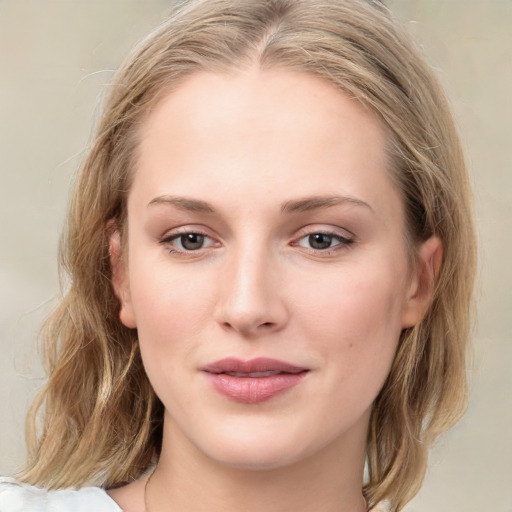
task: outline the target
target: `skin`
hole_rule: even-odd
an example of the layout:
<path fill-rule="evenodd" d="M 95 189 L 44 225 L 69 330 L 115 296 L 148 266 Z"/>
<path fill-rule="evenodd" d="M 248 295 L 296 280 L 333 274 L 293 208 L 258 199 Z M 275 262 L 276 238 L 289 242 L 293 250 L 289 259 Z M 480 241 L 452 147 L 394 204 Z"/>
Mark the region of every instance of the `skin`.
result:
<path fill-rule="evenodd" d="M 140 131 L 139 159 L 128 199 L 128 250 L 123 256 L 118 233 L 111 240 L 114 287 L 121 303 L 121 322 L 137 330 L 147 375 L 165 407 L 163 452 L 146 492 L 149 510 L 228 511 L 291 511 L 354 512 L 366 510 L 361 493 L 366 437 L 371 406 L 390 370 L 401 330 L 420 321 L 428 306 L 433 278 L 441 258 L 441 245 L 435 237 L 418 247 L 419 264 L 411 269 L 404 233 L 405 220 L 401 197 L 389 177 L 385 128 L 363 106 L 318 78 L 289 71 L 252 69 L 230 74 L 197 73 L 162 100 L 147 117 Z M 278 359 L 310 370 L 298 386 L 261 404 L 241 404 L 216 393 L 200 367 L 226 357 Z M 127 512 L 144 509 L 144 479 L 109 493 Z M 205 243 L 197 249 L 186 250 L 184 233 L 200 233 Z M 331 247 L 318 248 L 314 233 Z"/>

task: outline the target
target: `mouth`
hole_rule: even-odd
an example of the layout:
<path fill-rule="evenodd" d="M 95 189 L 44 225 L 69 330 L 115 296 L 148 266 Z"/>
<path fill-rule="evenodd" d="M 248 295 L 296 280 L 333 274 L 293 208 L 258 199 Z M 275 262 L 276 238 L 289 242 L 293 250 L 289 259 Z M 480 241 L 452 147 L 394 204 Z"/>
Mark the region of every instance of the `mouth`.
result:
<path fill-rule="evenodd" d="M 247 373 L 235 372 L 221 372 L 221 373 L 235 377 L 244 378 L 255 378 L 266 377 L 276 375 L 278 375 L 282 373 L 286 373 L 287 372 L 275 371 L 264 371 L 260 372 L 251 372 Z"/>
<path fill-rule="evenodd" d="M 299 384 L 310 370 L 304 367 L 299 367 L 279 360 L 264 358 L 260 358 L 244 361 L 234 358 L 226 358 L 207 365 L 201 368 L 212 385 L 213 389 L 223 396 L 231 400 L 242 403 L 251 404 L 259 403 L 270 399 L 289 390 Z"/>

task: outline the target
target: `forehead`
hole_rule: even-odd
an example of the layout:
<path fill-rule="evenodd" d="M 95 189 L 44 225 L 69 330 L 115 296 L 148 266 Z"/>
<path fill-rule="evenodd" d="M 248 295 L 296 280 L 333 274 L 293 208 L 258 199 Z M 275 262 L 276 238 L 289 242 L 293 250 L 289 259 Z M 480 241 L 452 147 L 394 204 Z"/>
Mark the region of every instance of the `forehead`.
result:
<path fill-rule="evenodd" d="M 159 101 L 144 121 L 140 130 L 139 158 L 132 191 L 142 187 L 149 201 L 151 194 L 188 194 L 191 183 L 195 185 L 196 193 L 221 196 L 231 190 L 242 202 L 250 198 L 256 201 L 275 197 L 281 201 L 307 195 L 335 194 L 362 196 L 361 200 L 380 202 L 383 191 L 397 195 L 388 176 L 388 161 L 386 149 L 387 133 L 377 116 L 324 80 L 308 74 L 277 69 L 264 71 L 254 68 L 230 74 L 197 72 Z"/>
<path fill-rule="evenodd" d="M 183 129 L 190 130 L 187 134 L 196 136 L 202 134 L 211 140 L 216 130 L 234 128 L 239 135 L 246 134 L 239 131 L 243 123 L 251 136 L 257 135 L 257 129 L 286 133 L 292 128 L 296 131 L 301 130 L 313 140 L 316 134 L 325 139 L 328 135 L 342 142 L 335 132 L 341 121 L 357 129 L 351 132 L 357 137 L 359 128 L 382 142 L 387 138 L 385 127 L 376 114 L 356 99 L 351 99 L 343 92 L 327 81 L 311 74 L 276 68 L 264 70 L 254 66 L 244 69 L 221 73 L 199 71 L 186 78 L 169 92 L 161 94 L 146 119 L 140 134 L 143 141 L 148 139 L 153 129 L 172 128 L 171 112 Z M 269 110 L 275 114 L 269 117 Z M 349 141 L 344 133 L 344 140 Z"/>

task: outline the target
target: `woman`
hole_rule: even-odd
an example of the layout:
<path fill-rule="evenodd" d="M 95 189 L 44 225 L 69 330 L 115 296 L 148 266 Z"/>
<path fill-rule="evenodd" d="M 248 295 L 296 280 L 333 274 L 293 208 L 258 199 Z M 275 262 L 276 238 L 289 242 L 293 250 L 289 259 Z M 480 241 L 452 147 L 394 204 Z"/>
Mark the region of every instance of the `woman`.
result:
<path fill-rule="evenodd" d="M 459 141 L 442 90 L 412 43 L 379 2 L 358 0 L 265 0 L 205 0 L 186 3 L 136 49 L 117 73 L 94 140 L 74 187 L 61 260 L 70 277 L 69 290 L 45 327 L 49 382 L 32 411 L 32 456 L 19 482 L 7 479 L 0 484 L 0 502 L 6 510 L 37 508 L 140 511 L 181 510 L 284 510 L 360 512 L 386 502 L 393 512 L 401 509 L 420 488 L 430 443 L 460 416 L 465 403 L 465 363 L 475 258 L 470 192 Z M 44 405 L 43 428 L 36 437 L 34 414 Z"/>

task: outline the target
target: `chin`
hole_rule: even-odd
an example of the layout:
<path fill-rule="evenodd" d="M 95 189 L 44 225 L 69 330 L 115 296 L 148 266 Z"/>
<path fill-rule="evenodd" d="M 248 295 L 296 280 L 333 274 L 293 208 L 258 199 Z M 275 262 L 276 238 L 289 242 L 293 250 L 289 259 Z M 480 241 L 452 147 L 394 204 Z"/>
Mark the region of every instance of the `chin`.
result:
<path fill-rule="evenodd" d="M 263 446 L 259 443 L 251 445 L 245 444 L 240 445 L 231 442 L 228 446 L 219 447 L 209 456 L 218 463 L 226 467 L 233 469 L 249 471 L 267 471 L 274 470 L 293 465 L 304 458 L 305 454 L 299 451 L 297 446 L 292 447 L 278 446 L 271 446 L 267 445 Z"/>
<path fill-rule="evenodd" d="M 244 429 L 240 426 L 236 428 L 224 429 L 216 432 L 210 431 L 211 435 L 208 439 L 202 438 L 201 446 L 196 446 L 211 459 L 224 466 L 234 469 L 253 471 L 263 471 L 274 470 L 293 465 L 323 449 L 325 441 L 319 438 L 309 439 L 304 439 L 304 432 L 295 432 L 290 428 L 284 428 L 268 424 Z"/>
<path fill-rule="evenodd" d="M 298 466 L 303 462 L 332 457 L 364 455 L 369 411 L 351 411 L 351 414 L 325 415 L 318 411 L 308 409 L 307 414 L 295 409 L 287 412 L 285 407 L 280 407 L 278 415 L 275 408 L 265 411 L 261 408 L 252 408 L 241 413 L 232 411 L 226 412 L 205 414 L 205 408 L 198 408 L 202 415 L 166 415 L 164 423 L 164 435 L 173 440 L 169 447 L 169 453 L 176 455 L 177 450 L 182 456 L 192 457 L 221 467 L 249 471 L 269 471 L 292 466 Z"/>

